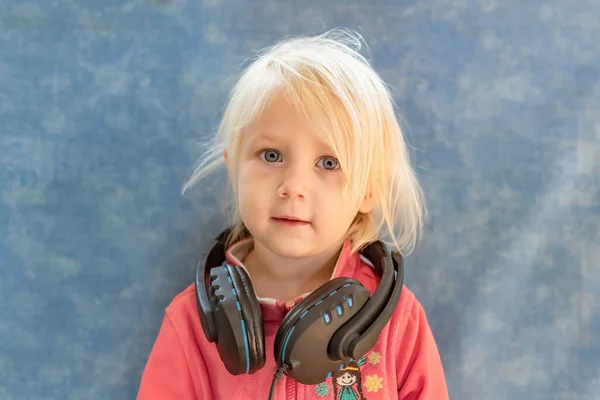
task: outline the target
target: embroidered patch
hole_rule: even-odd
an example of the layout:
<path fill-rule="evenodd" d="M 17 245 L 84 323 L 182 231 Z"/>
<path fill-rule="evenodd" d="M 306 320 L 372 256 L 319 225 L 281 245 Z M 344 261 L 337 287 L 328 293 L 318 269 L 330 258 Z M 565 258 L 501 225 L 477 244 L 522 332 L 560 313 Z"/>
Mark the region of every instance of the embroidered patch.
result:
<path fill-rule="evenodd" d="M 330 387 L 327 383 L 323 382 L 324 383 L 319 383 L 315 388 L 316 394 L 321 397 L 327 396 L 329 393 Z"/>
<path fill-rule="evenodd" d="M 370 364 L 375 365 L 381 362 L 383 356 L 378 352 L 374 351 L 358 360 L 353 360 L 340 366 L 339 370 L 333 372 L 330 376 L 333 389 L 333 400 L 369 400 L 364 396 L 363 385 L 368 393 L 376 393 L 383 388 L 383 378 L 376 374 L 366 376 L 364 382 L 361 373 L 361 367 L 366 364 L 367 360 Z M 329 396 L 331 387 L 327 382 L 322 382 L 314 387 L 316 394 L 321 397 Z"/>
<path fill-rule="evenodd" d="M 343 364 L 340 369 L 332 374 L 332 379 L 334 395 L 334 400 L 361 400 L 365 399 L 362 386 L 362 378 L 360 368 L 365 362 L 367 357 L 365 356 L 358 360 Z"/>
<path fill-rule="evenodd" d="M 375 375 L 371 375 L 366 377 L 366 381 L 365 385 L 367 388 L 367 392 L 374 392 L 374 393 L 378 392 L 378 390 L 383 388 L 382 382 L 383 378 L 378 376 L 376 373 Z"/>
<path fill-rule="evenodd" d="M 378 352 L 374 351 L 368 355 L 368 360 L 371 364 L 375 365 L 379 363 L 381 361 L 382 357 L 382 355 Z"/>

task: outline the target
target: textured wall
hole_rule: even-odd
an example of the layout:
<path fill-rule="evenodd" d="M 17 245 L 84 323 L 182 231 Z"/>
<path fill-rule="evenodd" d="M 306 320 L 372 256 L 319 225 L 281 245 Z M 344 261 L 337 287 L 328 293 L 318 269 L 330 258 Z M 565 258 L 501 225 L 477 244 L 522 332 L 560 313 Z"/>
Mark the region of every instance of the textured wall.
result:
<path fill-rule="evenodd" d="M 319 32 L 337 26 L 360 27 L 371 48 L 373 63 L 394 89 L 428 200 L 431 218 L 425 241 L 407 261 L 407 283 L 424 305 L 440 347 L 452 399 L 599 399 L 600 387 L 600 2 L 593 0 L 502 1 L 482 0 L 378 1 L 367 7 L 366 2 L 325 1 L 113 0 L 0 0 L 0 399 L 132 399 L 166 305 L 177 292 L 192 282 L 194 255 L 223 222 L 215 212 L 219 200 L 212 188 L 204 186 L 185 199 L 178 192 L 199 153 L 198 143 L 214 129 L 240 63 L 254 51 L 285 35 Z"/>

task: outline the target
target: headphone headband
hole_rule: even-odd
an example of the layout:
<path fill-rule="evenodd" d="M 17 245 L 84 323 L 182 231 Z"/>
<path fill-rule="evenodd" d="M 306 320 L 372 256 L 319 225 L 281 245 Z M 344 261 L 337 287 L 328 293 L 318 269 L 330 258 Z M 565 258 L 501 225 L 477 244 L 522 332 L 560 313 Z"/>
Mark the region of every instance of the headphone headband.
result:
<path fill-rule="evenodd" d="M 375 345 L 379 335 L 391 317 L 400 299 L 404 279 L 403 258 L 398 252 L 390 253 L 382 242 L 376 240 L 360 251 L 373 265 L 376 270 L 382 275 L 379 285 L 370 298 L 357 315 L 352 318 L 352 322 L 341 327 L 332 338 L 332 348 L 337 348 L 339 352 L 337 355 L 342 358 L 347 357 L 354 359 L 359 359 Z"/>
<path fill-rule="evenodd" d="M 231 229 L 227 229 L 218 235 L 209 249 L 197 263 L 195 279 L 196 295 L 197 305 L 202 327 L 206 337 L 209 342 L 214 342 L 217 338 L 217 333 L 215 325 L 213 305 L 209 298 L 206 290 L 210 271 L 212 267 L 222 264 L 224 260 L 225 248 L 226 239 Z"/>

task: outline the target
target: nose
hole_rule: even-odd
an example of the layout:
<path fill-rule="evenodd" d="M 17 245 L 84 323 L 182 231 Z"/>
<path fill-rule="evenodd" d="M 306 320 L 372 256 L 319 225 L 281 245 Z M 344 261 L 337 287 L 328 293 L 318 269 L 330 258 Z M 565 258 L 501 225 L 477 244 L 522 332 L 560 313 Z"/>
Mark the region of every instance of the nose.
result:
<path fill-rule="evenodd" d="M 291 165 L 283 170 L 281 182 L 278 188 L 277 193 L 280 198 L 298 198 L 302 199 L 306 198 L 310 186 L 310 182 L 312 171 L 308 171 L 307 169 L 297 165 Z"/>

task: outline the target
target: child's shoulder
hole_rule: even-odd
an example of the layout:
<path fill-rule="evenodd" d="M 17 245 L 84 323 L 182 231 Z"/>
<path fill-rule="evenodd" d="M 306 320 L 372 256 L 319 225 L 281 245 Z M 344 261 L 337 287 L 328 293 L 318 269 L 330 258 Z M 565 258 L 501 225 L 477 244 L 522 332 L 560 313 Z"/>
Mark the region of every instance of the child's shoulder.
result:
<path fill-rule="evenodd" d="M 190 284 L 180 292 L 174 296 L 170 302 L 165 309 L 166 313 L 172 316 L 177 316 L 186 315 L 190 313 L 196 314 L 197 312 L 195 285 L 194 284 Z"/>
<path fill-rule="evenodd" d="M 412 291 L 404 284 L 398 305 L 390 320 L 392 326 L 407 326 L 417 324 L 419 323 L 419 319 L 424 312 L 422 306 Z"/>

